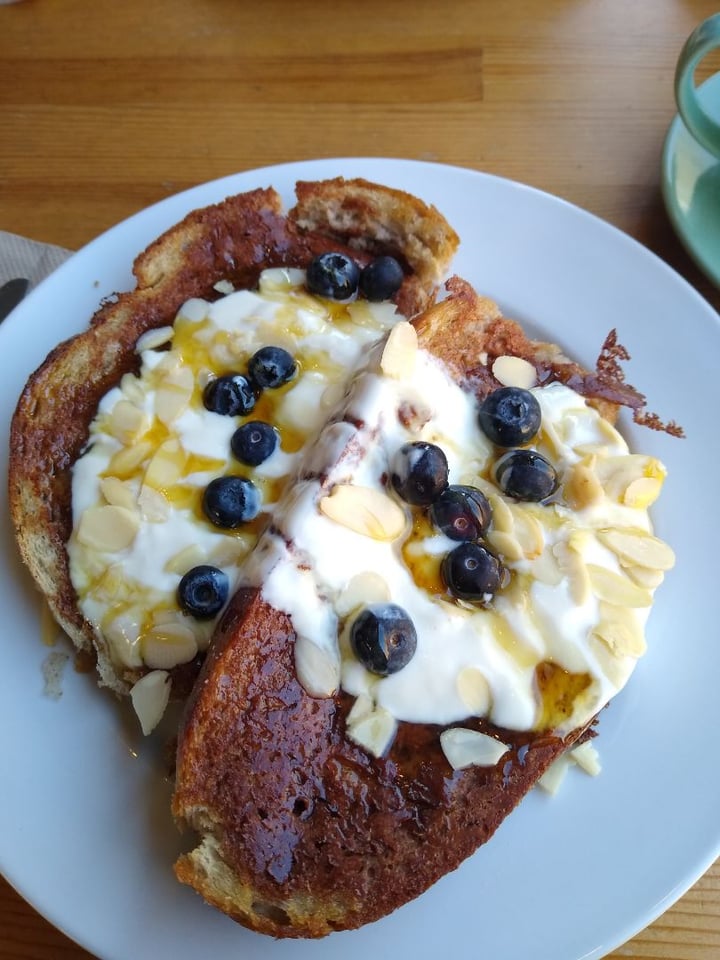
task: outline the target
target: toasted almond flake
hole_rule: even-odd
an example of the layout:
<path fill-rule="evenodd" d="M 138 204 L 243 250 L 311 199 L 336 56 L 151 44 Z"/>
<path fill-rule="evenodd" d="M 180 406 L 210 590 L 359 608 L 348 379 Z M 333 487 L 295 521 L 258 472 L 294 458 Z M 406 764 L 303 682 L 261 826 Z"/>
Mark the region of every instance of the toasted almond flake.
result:
<path fill-rule="evenodd" d="M 656 570 L 638 566 L 623 565 L 626 575 L 638 586 L 648 590 L 655 590 L 664 581 L 664 572 L 660 570 Z"/>
<path fill-rule="evenodd" d="M 171 325 L 149 330 L 140 336 L 136 343 L 136 352 L 140 353 L 146 350 L 152 350 L 164 345 L 171 341 L 174 335 L 174 329 Z"/>
<path fill-rule="evenodd" d="M 137 513 L 117 505 L 102 505 L 104 506 L 91 507 L 84 511 L 80 519 L 77 534 L 78 541 L 84 545 L 100 552 L 118 552 L 130 546 L 134 540 L 139 529 L 139 518 Z"/>
<path fill-rule="evenodd" d="M 550 765 L 542 776 L 538 779 L 537 784 L 543 791 L 551 795 L 555 795 L 558 791 L 566 775 L 570 762 L 566 754 L 562 754 Z"/>
<path fill-rule="evenodd" d="M 377 708 L 362 716 L 347 728 L 347 734 L 350 739 L 376 757 L 381 757 L 391 745 L 397 729 L 397 721 L 385 708 Z"/>
<path fill-rule="evenodd" d="M 533 364 L 519 357 L 508 355 L 498 356 L 494 362 L 492 368 L 493 375 L 502 385 L 526 389 L 528 390 L 537 384 L 537 372 Z"/>
<path fill-rule="evenodd" d="M 593 564 L 588 564 L 587 569 L 592 590 L 599 599 L 621 607 L 649 607 L 652 602 L 652 596 L 648 591 L 638 586 L 628 579 L 625 575 L 616 573 L 606 568 Z"/>
<path fill-rule="evenodd" d="M 454 727 L 444 730 L 440 735 L 440 741 L 442 750 L 451 766 L 455 770 L 464 769 L 471 766 L 493 766 L 510 750 L 507 745 L 481 732 L 461 727 Z"/>
<path fill-rule="evenodd" d="M 131 587 L 125 575 L 122 563 L 113 563 L 106 568 L 96 580 L 90 591 L 95 598 L 115 604 L 124 602 L 130 599 Z"/>
<path fill-rule="evenodd" d="M 141 644 L 143 660 L 148 667 L 168 670 L 178 665 L 190 662 L 195 656 L 197 652 L 197 645 L 193 631 L 188 627 L 178 623 L 169 622 L 155 625 L 143 636 Z"/>
<path fill-rule="evenodd" d="M 135 442 L 149 429 L 150 421 L 144 411 L 128 400 L 120 399 L 114 406 L 110 414 L 107 424 L 107 431 L 124 445 L 129 446 Z"/>
<path fill-rule="evenodd" d="M 640 500 L 646 496 L 656 496 L 660 489 L 666 473 L 664 466 L 657 459 L 641 454 L 624 454 L 598 459 L 594 469 L 608 497 L 618 502 L 630 506 L 640 506 Z M 658 481 L 658 483 L 642 484 L 629 494 L 630 500 L 637 499 L 639 503 L 626 502 L 628 491 L 636 481 L 647 479 Z"/>
<path fill-rule="evenodd" d="M 358 533 L 379 541 L 393 541 L 405 530 L 407 521 L 406 514 L 398 504 L 382 491 L 374 488 L 349 484 L 337 484 L 329 495 L 321 499 L 319 505 L 321 512 L 330 519 Z"/>
<path fill-rule="evenodd" d="M 124 507 L 131 511 L 137 509 L 137 498 L 131 487 L 125 482 L 116 477 L 106 477 L 100 480 L 100 490 L 102 495 L 108 504 Z"/>
<path fill-rule="evenodd" d="M 638 509 L 642 509 L 646 508 L 656 501 L 660 494 L 663 485 L 663 481 L 657 478 L 651 477 L 643 477 L 631 482 L 626 489 L 622 497 L 622 501 L 624 505 Z"/>
<path fill-rule="evenodd" d="M 415 369 L 418 348 L 417 333 L 414 327 L 408 321 L 399 321 L 391 330 L 384 348 L 381 359 L 381 369 L 386 376 L 401 380 L 409 378 Z"/>
<path fill-rule="evenodd" d="M 584 772 L 592 776 L 598 776 L 602 769 L 598 752 L 591 740 L 587 740 L 571 750 L 569 756 Z"/>
<path fill-rule="evenodd" d="M 233 285 L 228 279 L 222 279 L 213 284 L 213 289 L 217 292 L 226 295 L 233 293 L 235 289 Z"/>
<path fill-rule="evenodd" d="M 205 563 L 207 559 L 206 551 L 200 546 L 196 544 L 190 544 L 173 555 L 165 564 L 164 570 L 169 573 L 175 573 L 181 576 L 196 566 Z"/>
<path fill-rule="evenodd" d="M 334 695 L 339 687 L 340 675 L 339 661 L 331 653 L 304 636 L 298 636 L 295 643 L 295 663 L 298 680 L 309 695 L 317 697 L 326 698 Z"/>
<path fill-rule="evenodd" d="M 488 714 L 491 704 L 491 696 L 489 684 L 484 674 L 479 669 L 472 667 L 465 667 L 458 673 L 456 684 L 458 695 L 473 716 L 484 716 Z"/>
<path fill-rule="evenodd" d="M 142 441 L 129 447 L 124 448 L 113 454 L 108 465 L 107 474 L 123 479 L 128 478 L 133 475 L 153 451 L 153 445 L 148 441 Z"/>
<path fill-rule="evenodd" d="M 566 472 L 563 490 L 565 499 L 570 507 L 575 510 L 580 510 L 598 503 L 603 499 L 604 493 L 603 488 L 595 473 L 594 468 L 596 460 L 595 456 L 589 456 L 569 467 Z"/>
<path fill-rule="evenodd" d="M 140 722 L 143 734 L 147 736 L 157 725 L 161 719 L 167 707 L 169 700 L 171 684 L 168 672 L 164 670 L 155 670 L 147 674 L 134 684 L 130 692 L 130 696 L 134 710 Z"/>
<path fill-rule="evenodd" d="M 507 561 L 518 561 L 524 559 L 524 551 L 517 539 L 513 534 L 504 532 L 499 530 L 490 530 L 486 535 L 486 539 L 495 552 L 499 554 Z"/>
<path fill-rule="evenodd" d="M 339 615 L 344 617 L 360 606 L 370 603 L 390 601 L 391 597 L 389 586 L 383 577 L 373 571 L 364 571 L 352 577 L 338 596 L 334 607 Z"/>
<path fill-rule="evenodd" d="M 659 571 L 666 571 L 671 569 L 675 562 L 675 555 L 671 548 L 663 541 L 642 530 L 632 531 L 611 528 L 597 531 L 597 536 L 600 541 L 617 555 L 623 565 L 631 565 L 644 567 Z"/>

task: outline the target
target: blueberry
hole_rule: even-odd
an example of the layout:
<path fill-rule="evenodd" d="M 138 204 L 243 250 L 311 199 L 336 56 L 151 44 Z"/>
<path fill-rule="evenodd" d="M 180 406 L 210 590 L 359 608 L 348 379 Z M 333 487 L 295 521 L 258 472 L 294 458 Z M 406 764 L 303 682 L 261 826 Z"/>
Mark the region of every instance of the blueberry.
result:
<path fill-rule="evenodd" d="M 247 422 L 236 430 L 231 439 L 231 448 L 234 455 L 241 462 L 249 466 L 257 466 L 269 458 L 277 447 L 279 439 L 279 433 L 272 425 L 263 421 L 256 420 Z"/>
<path fill-rule="evenodd" d="M 478 418 L 480 427 L 489 439 L 498 446 L 507 447 L 519 446 L 530 442 L 539 430 L 541 421 L 541 412 L 539 403 L 533 394 L 527 390 L 515 387 L 502 387 L 487 395 L 480 406 Z"/>
<path fill-rule="evenodd" d="M 229 588 L 229 581 L 227 575 L 218 568 L 208 565 L 200 565 L 193 568 L 184 575 L 180 581 L 177 592 L 178 601 L 182 610 L 196 619 L 201 620 L 211 619 L 219 613 L 228 598 Z"/>
<path fill-rule="evenodd" d="M 261 389 L 279 387 L 293 378 L 297 370 L 296 362 L 290 353 L 281 347 L 273 346 L 266 346 L 261 348 L 250 358 L 248 366 L 250 376 L 254 384 Z"/>
<path fill-rule="evenodd" d="M 414 505 L 427 505 L 437 498 L 448 485 L 448 462 L 441 448 L 428 442 L 418 441 L 404 444 L 397 452 L 391 464 L 391 483 L 400 497 L 407 502 Z"/>
<path fill-rule="evenodd" d="M 482 601 L 487 602 L 500 587 L 503 576 L 503 568 L 498 558 L 477 542 L 468 542 L 460 545 L 445 556 L 441 566 L 441 573 L 445 584 L 450 593 L 457 598 L 475 602 Z"/>
<path fill-rule="evenodd" d="M 414 626 L 405 610 L 397 605 L 389 603 L 373 603 L 365 607 L 355 620 L 351 629 L 351 643 L 356 655 L 362 664 L 370 671 L 381 676 L 387 676 L 397 672 L 408 664 L 414 655 L 417 644 L 417 638 Z"/>
<path fill-rule="evenodd" d="M 491 507 L 485 495 L 475 487 L 463 485 L 450 485 L 430 505 L 430 517 L 434 525 L 447 536 L 453 540 L 460 541 L 476 540 L 484 533 L 491 519 Z"/>
<path fill-rule="evenodd" d="M 251 384 L 245 376 L 237 373 L 233 373 L 215 378 L 208 383 L 203 393 L 203 404 L 209 411 L 228 416 L 243 416 L 249 414 L 255 406 L 255 395 Z"/>
<path fill-rule="evenodd" d="M 373 259 L 360 273 L 360 290 L 368 301 L 381 301 L 389 299 L 395 294 L 402 284 L 404 277 L 403 269 L 396 259 L 390 256 L 384 256 Z"/>
<path fill-rule="evenodd" d="M 506 453 L 495 463 L 495 475 L 497 483 L 506 495 L 517 500 L 538 502 L 546 499 L 554 493 L 558 485 L 557 473 L 551 463 L 539 453 L 531 450 L 514 450 Z"/>
<path fill-rule="evenodd" d="M 360 276 L 360 270 L 354 260 L 341 252 L 326 252 L 314 258 L 307 267 L 306 276 L 306 284 L 309 291 L 322 297 L 329 299 L 343 302 L 351 299 L 357 295 Z"/>
<path fill-rule="evenodd" d="M 205 514 L 212 523 L 221 528 L 232 529 L 255 518 L 260 511 L 260 495 L 255 485 L 248 479 L 232 475 L 217 478 L 209 483 L 204 493 L 202 503 Z"/>

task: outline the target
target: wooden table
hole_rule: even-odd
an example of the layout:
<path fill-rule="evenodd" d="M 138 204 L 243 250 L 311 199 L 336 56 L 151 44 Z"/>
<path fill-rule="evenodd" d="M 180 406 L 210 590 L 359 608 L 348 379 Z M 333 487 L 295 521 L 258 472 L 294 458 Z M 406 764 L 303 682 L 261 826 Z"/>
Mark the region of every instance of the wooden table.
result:
<path fill-rule="evenodd" d="M 684 39 L 697 22 L 717 10 L 711 0 L 423 0 L 413 4 L 371 0 L 326 4 L 272 0 L 249 4 L 220 0 L 27 0 L 0 8 L 0 228 L 75 249 L 114 223 L 169 194 L 223 175 L 277 162 L 317 157 L 376 155 L 432 160 L 496 173 L 552 192 L 609 220 L 663 257 L 719 309 L 720 294 L 694 267 L 670 228 L 659 193 L 659 155 L 674 110 L 672 83 L 674 63 Z M 720 862 L 675 907 L 612 956 L 681 960 L 715 960 L 720 954 Z M 78 960 L 90 956 L 58 933 L 0 880 L 0 960 Z M 711 59 L 700 72 L 720 66 Z"/>

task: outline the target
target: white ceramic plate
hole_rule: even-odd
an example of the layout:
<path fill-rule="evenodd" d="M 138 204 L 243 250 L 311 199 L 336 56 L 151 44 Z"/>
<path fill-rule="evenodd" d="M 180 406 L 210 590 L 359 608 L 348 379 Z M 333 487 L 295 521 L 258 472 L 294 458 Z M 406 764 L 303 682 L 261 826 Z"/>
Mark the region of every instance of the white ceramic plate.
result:
<path fill-rule="evenodd" d="M 395 160 L 353 159 L 300 163 L 245 173 L 192 189 L 144 211 L 97 239 L 62 266 L 0 327 L 1 474 L 5 475 L 8 420 L 26 377 L 60 339 L 84 327 L 101 297 L 131 287 L 131 260 L 149 241 L 191 209 L 256 186 L 275 185 L 290 201 L 294 180 L 359 175 L 411 191 L 440 208 L 463 238 L 454 268 L 531 329 L 566 346 L 578 359 L 592 365 L 607 331 L 614 326 L 633 355 L 627 378 L 651 397 L 651 408 L 684 424 L 686 441 L 623 424 L 633 445 L 664 460 L 670 475 L 655 515 L 658 532 L 674 546 L 679 562 L 658 593 L 649 628 L 649 649 L 628 687 L 601 716 L 599 744 L 604 772 L 595 780 L 573 770 L 554 799 L 535 790 L 483 849 L 425 895 L 376 925 L 316 942 L 276 942 L 244 931 L 174 881 L 171 864 L 182 845 L 167 813 L 170 791 L 153 745 L 140 742 L 127 715 L 86 676 L 67 669 L 59 702 L 43 697 L 41 665 L 48 652 L 40 640 L 38 599 L 18 561 L 4 509 L 0 581 L 3 658 L 1 677 L 0 869 L 25 897 L 66 933 L 105 960 L 197 959 L 296 960 L 389 956 L 397 960 L 486 955 L 494 960 L 591 960 L 602 956 L 654 919 L 690 886 L 720 853 L 720 770 L 713 751 L 720 722 L 720 647 L 717 636 L 717 359 L 720 355 L 719 317 L 681 278 L 637 243 L 579 209 L 527 187 L 467 170 Z"/>

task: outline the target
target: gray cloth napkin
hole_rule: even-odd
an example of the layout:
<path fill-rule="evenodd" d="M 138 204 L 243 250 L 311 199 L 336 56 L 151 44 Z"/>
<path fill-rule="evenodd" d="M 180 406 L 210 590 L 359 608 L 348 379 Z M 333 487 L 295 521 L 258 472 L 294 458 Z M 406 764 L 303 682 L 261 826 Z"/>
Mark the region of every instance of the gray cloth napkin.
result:
<path fill-rule="evenodd" d="M 28 279 L 33 287 L 52 272 L 71 255 L 73 252 L 54 245 L 37 242 L 8 232 L 0 231 L 0 285 L 15 277 L 23 277 Z"/>

